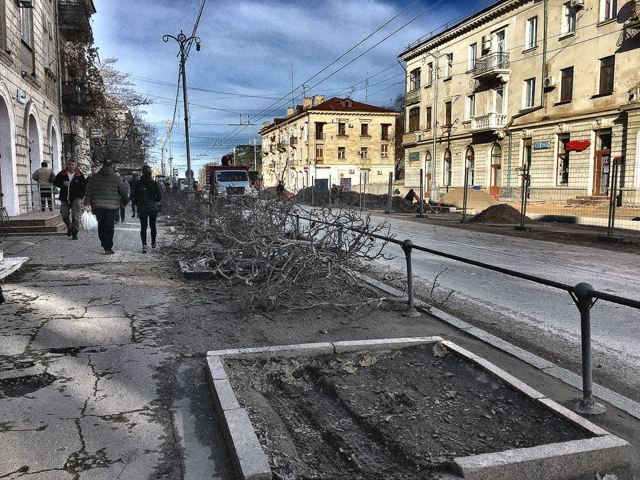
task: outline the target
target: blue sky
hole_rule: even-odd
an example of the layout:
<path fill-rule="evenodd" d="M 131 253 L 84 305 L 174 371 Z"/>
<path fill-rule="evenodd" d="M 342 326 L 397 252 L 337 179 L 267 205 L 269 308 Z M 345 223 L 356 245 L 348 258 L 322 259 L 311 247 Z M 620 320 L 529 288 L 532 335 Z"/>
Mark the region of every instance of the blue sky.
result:
<path fill-rule="evenodd" d="M 448 0 L 413 1 L 365 0 L 286 1 L 282 0 L 207 0 L 198 32 L 203 44 L 200 52 L 192 51 L 187 65 L 188 83 L 190 88 L 192 161 L 196 172 L 198 166 L 217 159 L 232 147 L 210 147 L 217 141 L 229 145 L 251 142 L 263 121 L 284 115 L 291 102 L 291 70 L 295 88 L 408 6 L 407 11 L 343 59 L 307 84 L 308 89 L 429 8 L 428 12 L 363 56 L 328 79 L 307 91 L 307 95 L 349 96 L 359 101 L 365 101 L 364 80 L 369 75 L 368 103 L 386 106 L 403 90 L 403 71 L 396 61 L 397 55 L 410 43 L 463 14 L 484 7 L 487 1 L 455 2 Z M 159 122 L 172 119 L 178 71 L 177 44 L 162 42 L 163 34 L 191 33 L 201 0 L 94 0 L 98 13 L 92 18 L 95 40 L 102 58 L 118 57 L 117 68 L 132 75 L 135 90 L 149 95 L 154 103 L 147 107 L 147 120 L 156 126 L 161 138 L 164 128 Z M 180 102 L 173 138 L 174 162 L 183 174 L 185 160 L 183 112 Z M 274 103 L 273 110 L 254 118 L 256 125 L 244 128 L 229 126 L 262 111 Z M 296 103 L 301 103 L 302 89 L 295 91 Z"/>

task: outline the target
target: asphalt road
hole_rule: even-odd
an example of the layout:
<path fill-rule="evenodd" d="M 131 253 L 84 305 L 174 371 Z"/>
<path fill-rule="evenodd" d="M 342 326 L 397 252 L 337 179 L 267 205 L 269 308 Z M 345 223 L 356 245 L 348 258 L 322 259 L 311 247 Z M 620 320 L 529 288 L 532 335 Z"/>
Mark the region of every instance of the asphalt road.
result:
<path fill-rule="evenodd" d="M 411 239 L 414 243 L 461 256 L 570 284 L 590 282 L 596 289 L 631 298 L 640 299 L 640 256 L 626 253 L 619 253 L 588 247 L 524 239 L 508 236 L 469 231 L 396 218 L 387 218 L 397 239 Z M 539 335 L 539 343 L 550 337 L 576 349 L 580 338 L 580 318 L 576 307 L 567 293 L 555 289 L 419 251 L 413 251 L 413 271 L 417 279 L 430 284 L 436 275 L 444 270 L 438 281 L 443 287 L 455 290 L 455 297 L 467 304 L 468 314 L 483 317 L 483 321 L 491 324 L 491 312 L 511 323 L 510 328 L 514 331 L 524 328 Z M 598 301 L 592 310 L 592 331 L 594 350 L 605 353 L 612 369 L 622 365 L 627 371 L 628 381 L 636 384 L 640 371 L 640 311 L 606 302 Z M 387 245 L 387 252 L 394 254 L 395 258 L 381 263 L 405 271 L 405 258 L 397 245 Z"/>

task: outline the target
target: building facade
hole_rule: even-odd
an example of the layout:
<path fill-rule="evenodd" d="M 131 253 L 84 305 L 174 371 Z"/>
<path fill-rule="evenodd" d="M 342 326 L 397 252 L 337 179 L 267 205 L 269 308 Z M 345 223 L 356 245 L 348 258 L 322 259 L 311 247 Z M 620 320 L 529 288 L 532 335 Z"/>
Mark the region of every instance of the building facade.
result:
<path fill-rule="evenodd" d="M 62 40 L 59 27 L 60 12 L 68 11 L 69 5 L 78 4 L 69 0 L 50 1 L 46 0 L 0 0 L 0 206 L 4 207 L 10 217 L 31 211 L 38 202 L 38 191 L 31 178 L 33 172 L 45 161 L 56 171 L 62 168 L 64 135 L 61 116 L 64 105 L 62 93 L 63 89 L 64 69 L 61 65 L 60 48 Z"/>
<path fill-rule="evenodd" d="M 281 180 L 288 190 L 297 191 L 312 184 L 314 180 L 320 188 L 329 188 L 333 185 L 340 185 L 347 189 L 355 189 L 366 182 L 369 193 L 386 192 L 389 176 L 394 170 L 395 159 L 394 144 L 394 128 L 397 112 L 387 109 L 354 101 L 335 97 L 325 101 L 324 96 L 306 97 L 302 106 L 289 109 L 285 118 L 276 118 L 273 123 L 266 122 L 260 132 L 262 140 L 262 171 L 265 187 L 274 186 Z"/>
<path fill-rule="evenodd" d="M 607 196 L 616 163 L 622 202 L 629 205 L 640 204 L 640 24 L 634 2 L 622 4 L 612 0 L 502 0 L 455 25 L 408 48 L 399 56 L 406 64 L 406 128 L 404 133 L 406 186 L 418 187 L 421 168 L 428 189 L 436 199 L 451 187 L 475 186 L 504 199 L 520 196 L 523 174 L 528 172 L 530 181 L 528 195 L 532 201 L 563 202 L 579 197 Z"/>

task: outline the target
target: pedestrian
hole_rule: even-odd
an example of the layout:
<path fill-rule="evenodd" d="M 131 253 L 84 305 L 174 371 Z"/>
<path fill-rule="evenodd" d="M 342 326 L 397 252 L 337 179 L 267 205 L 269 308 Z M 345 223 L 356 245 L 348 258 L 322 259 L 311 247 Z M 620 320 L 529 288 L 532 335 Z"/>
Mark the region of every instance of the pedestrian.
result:
<path fill-rule="evenodd" d="M 119 213 L 118 217 L 116 219 L 116 223 L 118 220 L 122 223 L 124 223 L 126 219 L 126 205 L 128 204 L 130 196 L 130 190 L 129 183 L 126 181 L 124 179 L 118 170 L 114 166 L 113 170 L 116 176 L 122 180 L 125 185 L 127 189 L 127 198 L 123 201 L 120 202 Z"/>
<path fill-rule="evenodd" d="M 39 189 L 41 206 L 41 211 L 43 212 L 47 210 L 52 211 L 53 209 L 52 184 L 55 178 L 55 174 L 48 166 L 48 162 L 44 161 L 41 164 L 41 168 L 37 169 L 32 175 L 32 179 L 37 183 Z"/>
<path fill-rule="evenodd" d="M 283 181 L 278 181 L 277 185 L 276 186 L 276 192 L 278 196 L 280 196 L 284 194 L 285 190 L 284 186 L 282 182 Z"/>
<path fill-rule="evenodd" d="M 147 227 L 150 226 L 151 236 L 151 248 L 156 249 L 157 230 L 156 225 L 157 216 L 159 209 L 158 205 L 161 200 L 162 196 L 160 187 L 158 183 L 152 179 L 152 169 L 146 164 L 142 169 L 142 178 L 136 182 L 134 189 L 131 194 L 132 202 L 136 203 L 141 227 L 140 233 L 142 244 L 142 253 L 147 253 Z"/>
<path fill-rule="evenodd" d="M 404 197 L 406 201 L 410 203 L 411 204 L 413 204 L 414 200 L 420 201 L 419 197 L 418 196 L 413 189 L 410 189 L 406 196 Z"/>
<path fill-rule="evenodd" d="M 91 165 L 90 169 L 90 173 L 87 179 L 91 178 L 92 176 L 96 174 L 97 170 L 97 167 L 95 165 Z"/>
<path fill-rule="evenodd" d="M 60 212 L 67 229 L 67 236 L 71 236 L 73 240 L 78 240 L 79 222 L 82 209 L 82 200 L 85 195 L 86 183 L 85 177 L 77 166 L 77 162 L 72 159 L 68 159 L 66 168 L 54 177 L 53 185 L 60 189 L 59 199 L 61 203 L 60 208 Z"/>
<path fill-rule="evenodd" d="M 103 249 L 107 255 L 114 254 L 113 248 L 114 238 L 115 223 L 118 217 L 120 206 L 127 203 L 128 197 L 128 187 L 125 181 L 115 173 L 109 162 L 105 162 L 101 169 L 87 181 L 86 195 L 84 201 L 85 209 L 94 213 L 98 221 L 98 235 Z"/>
<path fill-rule="evenodd" d="M 138 180 L 138 175 L 134 173 L 129 183 L 130 196 L 133 195 L 134 189 L 135 191 L 135 186 Z M 131 204 L 132 211 L 132 215 L 131 219 L 136 217 L 136 205 L 134 201 L 132 199 Z"/>

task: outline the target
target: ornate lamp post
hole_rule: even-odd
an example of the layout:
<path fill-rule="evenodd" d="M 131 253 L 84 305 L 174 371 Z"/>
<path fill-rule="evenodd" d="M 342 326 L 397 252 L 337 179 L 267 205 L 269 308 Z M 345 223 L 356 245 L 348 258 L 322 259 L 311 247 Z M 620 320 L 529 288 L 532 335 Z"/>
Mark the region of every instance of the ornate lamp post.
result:
<path fill-rule="evenodd" d="M 196 51 L 200 51 L 201 42 L 199 37 L 195 36 L 188 37 L 181 31 L 177 37 L 168 34 L 161 37 L 165 43 L 172 39 L 178 43 L 180 50 L 179 54 L 183 88 L 184 117 L 186 142 L 187 176 L 189 191 L 193 191 L 193 172 L 191 168 L 190 148 L 189 125 L 189 115 L 188 92 L 186 73 L 186 61 L 190 49 L 190 45 L 195 42 L 196 46 Z"/>

